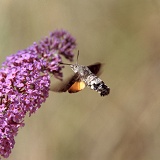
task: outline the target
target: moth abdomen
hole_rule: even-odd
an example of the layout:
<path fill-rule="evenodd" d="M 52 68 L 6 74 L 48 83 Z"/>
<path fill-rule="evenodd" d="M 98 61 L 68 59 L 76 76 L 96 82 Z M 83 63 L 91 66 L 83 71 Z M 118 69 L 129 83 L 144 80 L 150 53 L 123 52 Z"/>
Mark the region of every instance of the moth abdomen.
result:
<path fill-rule="evenodd" d="M 110 88 L 99 78 L 95 75 L 94 74 L 90 74 L 86 79 L 85 82 L 87 85 L 88 86 L 93 90 L 97 91 L 102 96 L 108 95 L 110 92 Z"/>
<path fill-rule="evenodd" d="M 103 81 L 101 81 L 101 82 L 97 84 L 93 84 L 94 86 L 94 90 L 95 90 L 100 93 L 101 96 L 104 96 L 109 94 L 110 93 L 110 89 L 107 85 L 106 87 L 106 83 L 105 85 Z"/>

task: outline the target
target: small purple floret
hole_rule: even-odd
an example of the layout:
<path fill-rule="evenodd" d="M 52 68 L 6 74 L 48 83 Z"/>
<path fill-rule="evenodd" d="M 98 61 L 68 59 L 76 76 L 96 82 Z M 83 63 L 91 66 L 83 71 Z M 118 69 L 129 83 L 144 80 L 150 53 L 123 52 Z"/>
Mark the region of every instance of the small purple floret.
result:
<path fill-rule="evenodd" d="M 19 128 L 24 126 L 24 118 L 27 112 L 30 115 L 40 108 L 42 103 L 45 102 L 49 94 L 50 80 L 50 74 L 54 75 L 57 79 L 62 79 L 62 66 L 58 64 L 63 61 L 61 55 L 72 62 L 74 56 L 73 51 L 76 45 L 75 39 L 67 32 L 63 30 L 59 31 L 56 31 L 50 34 L 51 35 L 38 43 L 35 43 L 26 49 L 19 51 L 15 54 L 9 56 L 3 64 L 0 70 L 0 155 L 5 158 L 9 156 L 13 147 L 15 143 L 14 137 L 17 135 Z"/>

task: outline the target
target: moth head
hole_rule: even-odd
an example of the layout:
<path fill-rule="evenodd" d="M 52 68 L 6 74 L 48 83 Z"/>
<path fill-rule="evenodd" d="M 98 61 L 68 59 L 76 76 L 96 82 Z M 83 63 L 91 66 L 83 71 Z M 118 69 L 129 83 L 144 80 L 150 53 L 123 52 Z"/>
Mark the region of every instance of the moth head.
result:
<path fill-rule="evenodd" d="M 79 71 L 80 66 L 77 64 L 71 64 L 70 66 L 71 68 L 75 73 Z"/>
<path fill-rule="evenodd" d="M 71 64 L 60 62 L 60 64 L 66 65 L 70 65 L 71 68 L 75 73 L 79 71 L 80 67 L 80 65 L 78 65 L 78 61 L 79 53 L 79 49 L 78 51 L 76 64 Z"/>

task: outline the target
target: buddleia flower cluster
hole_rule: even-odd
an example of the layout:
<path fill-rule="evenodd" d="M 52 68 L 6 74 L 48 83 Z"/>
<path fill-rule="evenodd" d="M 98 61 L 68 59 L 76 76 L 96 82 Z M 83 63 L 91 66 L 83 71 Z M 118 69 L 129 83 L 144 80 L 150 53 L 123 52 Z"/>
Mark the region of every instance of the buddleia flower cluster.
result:
<path fill-rule="evenodd" d="M 59 30 L 51 33 L 50 35 L 39 42 L 32 45 L 26 49 L 18 51 L 18 52 L 6 58 L 6 61 L 2 64 L 2 68 L 0 70 L 0 155 L 5 158 L 9 157 L 10 154 L 15 144 L 15 140 L 14 139 L 18 132 L 19 128 L 24 126 L 24 118 L 28 112 L 30 116 L 31 114 L 36 112 L 36 110 L 40 108 L 43 102 L 45 102 L 47 97 L 49 96 L 50 80 L 50 76 L 54 76 L 55 78 L 62 79 L 62 66 L 58 64 L 62 61 L 62 56 L 63 56 L 70 61 L 72 61 L 74 56 L 73 51 L 76 46 L 76 42 L 74 38 L 67 32 L 63 30 Z"/>

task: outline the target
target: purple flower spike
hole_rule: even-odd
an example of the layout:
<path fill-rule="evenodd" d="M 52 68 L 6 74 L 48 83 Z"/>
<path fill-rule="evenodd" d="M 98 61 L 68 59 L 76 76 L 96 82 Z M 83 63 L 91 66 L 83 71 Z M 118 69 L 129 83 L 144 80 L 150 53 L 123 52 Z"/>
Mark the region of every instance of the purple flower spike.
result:
<path fill-rule="evenodd" d="M 11 150 L 14 146 L 15 142 L 14 137 L 17 135 L 19 128 L 24 126 L 24 118 L 27 112 L 31 115 L 33 113 L 39 108 L 40 108 L 42 103 L 45 101 L 49 94 L 50 80 L 50 74 L 53 74 L 57 79 L 62 79 L 62 69 L 63 67 L 58 64 L 62 61 L 61 54 L 68 60 L 72 61 L 73 57 L 73 50 L 75 49 L 76 45 L 75 39 L 68 33 L 63 30 L 61 31 L 56 31 L 50 34 L 51 35 L 38 43 L 39 44 L 35 43 L 26 49 L 19 51 L 15 54 L 9 56 L 3 64 L 0 70 L 0 155 L 5 158 L 9 157 Z"/>

